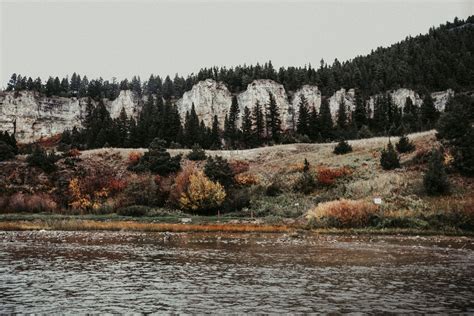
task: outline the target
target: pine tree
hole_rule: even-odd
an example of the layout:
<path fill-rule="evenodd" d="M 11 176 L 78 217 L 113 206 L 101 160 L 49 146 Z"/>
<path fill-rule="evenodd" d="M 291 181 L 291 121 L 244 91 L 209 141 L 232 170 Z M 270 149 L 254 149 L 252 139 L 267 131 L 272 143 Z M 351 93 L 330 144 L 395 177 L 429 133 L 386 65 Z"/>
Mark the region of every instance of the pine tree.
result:
<path fill-rule="evenodd" d="M 339 103 L 339 106 L 337 114 L 337 126 L 340 131 L 344 131 L 347 127 L 348 121 L 346 109 L 345 101 L 343 97 L 341 97 L 341 99 Z"/>
<path fill-rule="evenodd" d="M 438 150 L 433 150 L 429 162 L 429 166 L 428 170 L 424 176 L 423 182 L 426 192 L 430 195 L 441 195 L 447 193 L 449 190 L 449 184 L 448 179 L 443 162 L 443 157 L 442 153 Z"/>
<path fill-rule="evenodd" d="M 162 89 L 163 98 L 166 100 L 169 100 L 174 94 L 174 89 L 173 82 L 169 76 L 167 76 L 163 84 Z"/>
<path fill-rule="evenodd" d="M 269 130 L 271 139 L 275 142 L 278 143 L 280 139 L 281 127 L 281 122 L 279 110 L 276 102 L 275 98 L 272 93 L 269 93 L 269 103 L 267 109 L 266 117 L 266 121 L 267 129 Z"/>
<path fill-rule="evenodd" d="M 253 142 L 253 135 L 254 137 L 252 130 L 253 122 L 252 124 L 251 112 L 248 107 L 245 107 L 242 119 L 242 124 L 241 128 L 242 132 L 242 141 L 245 148 L 249 148 L 252 146 Z"/>
<path fill-rule="evenodd" d="M 311 136 L 310 135 L 309 127 L 310 125 L 310 115 L 308 107 L 308 103 L 304 95 L 302 94 L 300 95 L 299 110 L 299 114 L 297 124 L 297 133 L 301 135 Z"/>
<path fill-rule="evenodd" d="M 319 117 L 316 108 L 313 106 L 310 111 L 309 116 L 308 131 L 309 135 L 308 135 L 312 141 L 316 141 L 321 139 L 321 133 L 319 123 Z"/>
<path fill-rule="evenodd" d="M 184 129 L 184 136 L 185 144 L 188 148 L 195 144 L 199 144 L 200 138 L 200 124 L 199 119 L 196 113 L 194 103 L 192 105 L 191 112 L 186 114 L 185 124 Z"/>
<path fill-rule="evenodd" d="M 238 117 L 240 110 L 238 105 L 237 98 L 233 96 L 230 108 L 228 117 L 227 124 L 226 123 L 224 134 L 231 147 L 234 147 L 237 142 L 239 137 L 239 133 L 237 125 Z"/>
<path fill-rule="evenodd" d="M 260 101 L 256 101 L 256 104 L 253 110 L 253 132 L 256 143 L 259 145 L 263 143 L 265 137 L 264 132 L 265 134 L 265 125 L 264 116 L 262 111 L 262 107 L 259 102 Z"/>
<path fill-rule="evenodd" d="M 327 99 L 323 99 L 321 103 L 321 105 L 319 117 L 319 125 L 321 137 L 326 141 L 331 139 L 333 136 L 333 123 L 331 114 L 329 104 Z"/>
<path fill-rule="evenodd" d="M 398 155 L 393 146 L 391 142 L 389 142 L 386 148 L 383 149 L 381 155 L 380 161 L 381 165 L 384 170 L 390 170 L 398 168 L 400 168 L 400 163 Z"/>
<path fill-rule="evenodd" d="M 415 149 L 415 145 L 410 141 L 408 137 L 405 134 L 401 136 L 399 140 L 396 144 L 396 148 L 399 153 L 405 153 L 413 151 Z"/>
<path fill-rule="evenodd" d="M 368 116 L 367 109 L 364 98 L 363 97 L 359 91 L 356 92 L 355 101 L 355 107 L 354 112 L 352 115 L 353 120 L 357 128 L 360 129 L 363 125 L 367 125 L 368 121 Z"/>
<path fill-rule="evenodd" d="M 430 94 L 428 93 L 427 92 L 423 100 L 420 111 L 420 116 L 423 127 L 425 130 L 433 128 L 435 124 L 439 117 L 439 113 L 435 106 L 432 98 Z"/>
<path fill-rule="evenodd" d="M 219 128 L 219 123 L 217 115 L 214 115 L 213 120 L 211 132 L 210 136 L 211 140 L 211 149 L 219 149 L 221 148 L 221 144 Z"/>

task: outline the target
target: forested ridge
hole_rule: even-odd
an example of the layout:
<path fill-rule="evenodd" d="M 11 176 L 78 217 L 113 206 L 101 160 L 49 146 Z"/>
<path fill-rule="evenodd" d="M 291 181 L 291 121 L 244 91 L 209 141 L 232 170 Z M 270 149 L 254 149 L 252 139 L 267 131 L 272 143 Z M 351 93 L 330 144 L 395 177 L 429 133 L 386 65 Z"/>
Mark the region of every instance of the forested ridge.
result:
<path fill-rule="evenodd" d="M 247 65 L 232 67 L 219 67 L 203 68 L 196 74 L 191 74 L 186 77 L 176 74 L 173 79 L 169 75 L 164 78 L 153 74 L 145 82 L 138 76 L 118 82 L 117 80 L 89 79 L 76 73 L 69 78 L 50 77 L 44 83 L 41 78 L 34 78 L 14 73 L 7 85 L 7 91 L 34 90 L 49 96 L 80 97 L 90 97 L 97 100 L 101 98 L 115 99 L 121 90 L 131 89 L 139 96 L 150 94 L 161 94 L 166 100 L 181 97 L 184 92 L 190 90 L 195 83 L 209 78 L 224 82 L 232 93 L 244 91 L 249 83 L 256 79 L 271 79 L 283 84 L 287 91 L 294 91 L 306 84 L 317 85 L 325 96 L 331 95 L 340 88 L 355 88 L 365 95 L 372 95 L 402 87 L 414 89 L 419 92 L 444 90 L 450 88 L 458 91 L 472 89 L 474 74 L 474 16 L 470 16 L 466 20 L 458 19 L 439 26 L 430 28 L 427 34 L 407 38 L 386 48 L 379 47 L 366 56 L 358 56 L 351 60 L 341 62 L 336 59 L 330 64 L 323 60 L 316 66 L 309 64 L 303 67 L 282 67 L 276 70 L 270 61 L 263 64 Z"/>

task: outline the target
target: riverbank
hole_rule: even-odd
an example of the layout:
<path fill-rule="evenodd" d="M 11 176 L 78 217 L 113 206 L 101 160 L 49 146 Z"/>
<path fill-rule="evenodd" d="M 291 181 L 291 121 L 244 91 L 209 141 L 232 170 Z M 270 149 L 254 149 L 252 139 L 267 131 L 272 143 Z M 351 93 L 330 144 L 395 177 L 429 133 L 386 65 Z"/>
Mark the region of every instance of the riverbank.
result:
<path fill-rule="evenodd" d="M 455 228 L 434 229 L 406 228 L 395 227 L 389 228 L 372 227 L 360 228 L 312 228 L 303 221 L 288 219 L 277 222 L 270 218 L 262 218 L 258 219 L 209 216 L 177 217 L 168 216 L 158 217 L 137 217 L 133 218 L 114 215 L 69 215 L 47 214 L 2 214 L 0 218 L 0 231 L 23 231 L 27 230 L 66 231 L 108 231 L 141 232 L 212 232 L 235 233 L 286 233 L 294 237 L 309 234 L 346 235 L 350 234 L 365 235 L 405 235 L 410 236 L 414 235 L 433 236 L 443 235 L 448 236 L 474 236 L 474 232 Z"/>

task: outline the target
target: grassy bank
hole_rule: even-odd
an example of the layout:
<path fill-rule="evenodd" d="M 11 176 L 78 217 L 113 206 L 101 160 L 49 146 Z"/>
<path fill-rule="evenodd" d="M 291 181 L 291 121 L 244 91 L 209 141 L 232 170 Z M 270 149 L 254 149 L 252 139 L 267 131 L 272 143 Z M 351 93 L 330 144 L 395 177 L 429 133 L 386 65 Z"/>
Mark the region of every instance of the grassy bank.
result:
<path fill-rule="evenodd" d="M 8 231 L 25 230 L 48 230 L 71 231 L 128 231 L 151 232 L 213 232 L 236 233 L 308 233 L 342 235 L 417 235 L 430 236 L 441 235 L 464 236 L 474 236 L 474 232 L 453 228 L 438 229 L 398 228 L 379 228 L 375 227 L 357 228 L 311 228 L 303 222 L 297 222 L 289 224 L 282 222 L 275 224 L 261 218 L 257 221 L 250 219 L 235 219 L 211 217 L 193 217 L 191 223 L 182 223 L 182 217 L 138 217 L 134 218 L 111 215 L 100 215 L 74 216 L 50 214 L 2 214 L 0 218 L 0 230 Z"/>

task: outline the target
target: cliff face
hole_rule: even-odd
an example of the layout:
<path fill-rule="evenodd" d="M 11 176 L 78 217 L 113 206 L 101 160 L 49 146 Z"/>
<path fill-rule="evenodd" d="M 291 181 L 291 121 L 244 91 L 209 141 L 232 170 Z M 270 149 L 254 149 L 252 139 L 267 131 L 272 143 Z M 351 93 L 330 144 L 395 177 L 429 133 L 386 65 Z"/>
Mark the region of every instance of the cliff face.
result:
<path fill-rule="evenodd" d="M 232 95 L 224 84 L 210 79 L 198 83 L 193 86 L 192 90 L 185 92 L 182 98 L 178 100 L 176 104 L 180 112 L 183 123 L 187 111 L 190 112 L 193 104 L 194 104 L 197 115 L 204 121 L 206 125 L 211 126 L 215 114 L 217 116 L 222 128 L 224 122 L 225 116 L 231 105 L 232 99 Z"/>
<path fill-rule="evenodd" d="M 282 128 L 289 128 L 292 126 L 294 117 L 293 107 L 289 103 L 287 95 L 283 85 L 271 80 L 265 79 L 258 80 L 255 80 L 247 86 L 247 90 L 237 96 L 240 112 L 243 113 L 245 107 L 252 109 L 254 108 L 257 101 L 261 104 L 264 110 L 269 102 L 269 93 L 272 93 L 275 98 L 275 100 L 280 112 L 280 116 L 282 123 Z"/>
<path fill-rule="evenodd" d="M 6 92 L 0 93 L 0 130 L 14 131 L 15 124 L 17 139 L 22 142 L 31 142 L 43 137 L 48 137 L 62 132 L 66 129 L 81 126 L 84 118 L 88 99 L 54 97 L 50 98 L 41 96 L 29 91 L 21 91 L 15 96 L 15 92 Z M 262 79 L 254 81 L 248 85 L 247 90 L 239 94 L 237 98 L 241 116 L 245 107 L 253 109 L 257 101 L 265 108 L 269 101 L 269 93 L 273 94 L 280 111 L 283 129 L 291 129 L 298 118 L 298 110 L 301 94 L 305 97 L 310 108 L 314 106 L 319 112 L 322 97 L 318 87 L 306 85 L 293 94 L 290 103 L 287 93 L 282 85 L 271 80 Z M 180 99 L 176 103 L 183 119 L 187 110 L 190 112 L 193 102 L 198 115 L 209 127 L 212 123 L 213 116 L 217 114 L 221 128 L 232 101 L 232 95 L 224 84 L 210 79 L 198 83 Z M 128 116 L 137 117 L 140 110 L 140 100 L 136 99 L 130 90 L 121 91 L 118 98 L 113 101 L 103 100 L 112 118 L 118 117 L 123 107 Z M 340 100 L 344 100 L 347 109 L 353 110 L 355 106 L 355 94 L 354 89 L 340 89 L 328 98 L 332 116 L 336 118 Z M 421 105 L 423 100 L 412 90 L 406 89 L 399 89 L 389 92 L 397 106 L 404 107 L 407 96 L 411 98 L 414 104 Z M 443 110 L 449 97 L 455 94 L 452 90 L 431 93 L 438 110 Z M 368 102 L 369 108 L 373 111 L 375 97 L 371 97 Z"/>
<path fill-rule="evenodd" d="M 5 130 L 13 134 L 16 125 L 16 137 L 19 142 L 29 142 L 37 140 L 42 137 L 48 137 L 62 132 L 67 129 L 72 129 L 74 126 L 81 127 L 84 118 L 88 100 L 84 98 L 79 99 L 75 98 L 70 98 L 54 97 L 50 98 L 41 96 L 30 91 L 20 91 L 16 97 L 14 92 L 4 93 L 0 94 L 0 130 Z M 113 101 L 104 100 L 106 106 L 112 118 L 118 117 L 123 106 L 129 116 L 136 116 L 139 110 L 138 104 L 133 97 L 131 91 L 121 91 L 119 97 Z M 93 100 L 92 104 L 97 104 Z"/>

